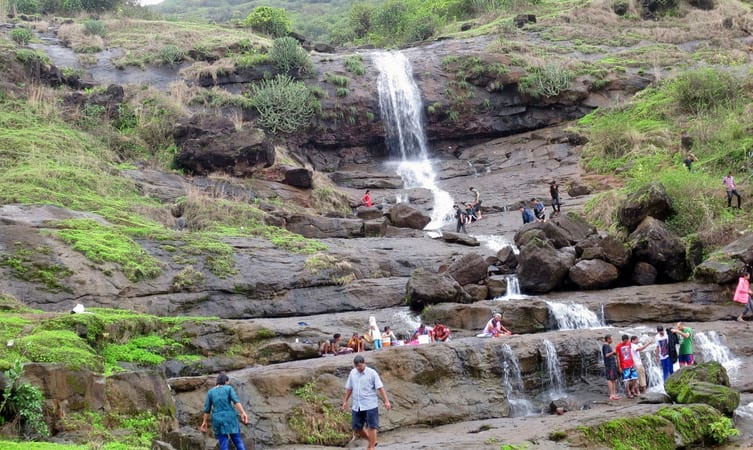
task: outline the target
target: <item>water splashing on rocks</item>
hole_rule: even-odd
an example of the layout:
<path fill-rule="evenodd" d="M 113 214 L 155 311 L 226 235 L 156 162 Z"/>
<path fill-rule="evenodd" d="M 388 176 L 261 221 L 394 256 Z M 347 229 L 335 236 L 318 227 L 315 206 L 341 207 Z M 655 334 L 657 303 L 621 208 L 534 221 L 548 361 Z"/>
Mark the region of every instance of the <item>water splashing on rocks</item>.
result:
<path fill-rule="evenodd" d="M 733 354 L 725 343 L 723 338 L 715 331 L 711 331 L 707 333 L 701 332 L 696 334 L 695 336 L 701 356 L 704 362 L 712 361 L 716 361 L 723 365 L 732 379 L 738 375 L 738 371 L 743 362 Z"/>
<path fill-rule="evenodd" d="M 558 357 L 557 351 L 552 342 L 545 338 L 542 343 L 544 351 L 544 358 L 548 377 L 547 382 L 547 386 L 549 397 L 553 399 L 561 398 L 566 396 L 564 388 L 564 379 L 562 374 Z"/>
<path fill-rule="evenodd" d="M 511 417 L 529 416 L 538 414 L 533 405 L 527 398 L 525 394 L 525 389 L 522 378 L 518 360 L 514 353 L 509 345 L 505 344 L 503 348 L 504 359 L 503 364 L 503 381 L 506 395 L 511 408 Z"/>
<path fill-rule="evenodd" d="M 546 301 L 550 314 L 556 323 L 558 329 L 562 330 L 583 329 L 587 329 L 604 327 L 605 325 L 597 315 L 582 304 L 572 302 L 566 303 L 551 302 Z"/>

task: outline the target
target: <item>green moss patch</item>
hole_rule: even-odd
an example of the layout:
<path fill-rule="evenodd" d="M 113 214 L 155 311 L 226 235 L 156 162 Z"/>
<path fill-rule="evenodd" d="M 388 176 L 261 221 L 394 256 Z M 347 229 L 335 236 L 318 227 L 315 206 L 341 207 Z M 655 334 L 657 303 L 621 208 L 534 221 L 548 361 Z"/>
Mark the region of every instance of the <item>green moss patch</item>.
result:
<path fill-rule="evenodd" d="M 38 362 L 60 363 L 72 368 L 90 369 L 96 371 L 101 371 L 103 367 L 102 360 L 95 352 L 93 348 L 77 335 L 71 331 L 57 330 L 45 330 L 28 336 L 21 337 L 15 344 L 31 361 Z"/>
<path fill-rule="evenodd" d="M 34 253 L 45 252 L 44 248 L 33 250 L 23 248 L 19 248 L 15 252 L 9 253 L 0 252 L 0 267 L 5 267 L 9 268 L 12 275 L 17 278 L 27 281 L 41 283 L 47 291 L 56 292 L 67 288 L 60 282 L 73 273 L 65 267 L 46 261 L 49 258 L 41 258 Z"/>

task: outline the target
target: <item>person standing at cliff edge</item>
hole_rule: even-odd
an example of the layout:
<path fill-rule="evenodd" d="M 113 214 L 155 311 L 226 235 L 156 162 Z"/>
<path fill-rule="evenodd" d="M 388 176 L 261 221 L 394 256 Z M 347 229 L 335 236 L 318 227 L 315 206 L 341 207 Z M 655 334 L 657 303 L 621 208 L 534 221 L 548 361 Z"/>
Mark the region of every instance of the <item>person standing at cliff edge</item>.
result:
<path fill-rule="evenodd" d="M 367 366 L 363 357 L 359 355 L 354 358 L 354 367 L 351 371 L 347 380 L 345 397 L 342 406 L 343 411 L 347 411 L 349 401 L 352 396 L 352 405 L 351 409 L 352 419 L 352 428 L 355 434 L 354 438 L 361 437 L 368 440 L 368 450 L 375 450 L 377 443 L 377 431 L 379 427 L 378 402 L 377 391 L 381 394 L 386 410 L 390 410 L 391 406 L 382 382 L 377 372 Z"/>
<path fill-rule="evenodd" d="M 229 440 L 232 440 L 236 450 L 246 450 L 240 431 L 237 414 L 241 415 L 241 421 L 244 425 L 248 423 L 248 418 L 234 389 L 226 383 L 230 380 L 226 374 L 220 373 L 217 377 L 216 386 L 209 390 L 205 402 L 203 421 L 199 429 L 204 434 L 207 430 L 207 423 L 211 413 L 212 425 L 215 436 L 218 441 L 220 450 L 229 450 Z"/>

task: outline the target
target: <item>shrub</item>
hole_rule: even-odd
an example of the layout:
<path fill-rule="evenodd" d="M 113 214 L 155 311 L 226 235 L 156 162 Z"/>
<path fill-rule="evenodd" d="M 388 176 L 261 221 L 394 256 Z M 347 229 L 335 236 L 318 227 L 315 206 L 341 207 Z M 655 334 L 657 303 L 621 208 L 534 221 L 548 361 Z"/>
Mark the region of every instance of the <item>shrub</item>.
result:
<path fill-rule="evenodd" d="M 325 81 L 339 87 L 345 88 L 349 87 L 350 79 L 344 76 L 334 75 L 326 72 L 325 77 Z"/>
<path fill-rule="evenodd" d="M 352 5 L 348 17 L 348 23 L 356 37 L 361 38 L 365 37 L 371 30 L 374 13 L 374 6 L 367 2 L 360 2 Z"/>
<path fill-rule="evenodd" d="M 570 87 L 574 78 L 573 73 L 566 68 L 555 64 L 548 64 L 544 66 L 533 68 L 530 74 L 520 79 L 519 84 L 519 90 L 533 97 L 555 97 Z"/>
<path fill-rule="evenodd" d="M 709 111 L 720 105 L 726 104 L 742 93 L 741 83 L 735 76 L 723 71 L 704 68 L 687 72 L 670 81 L 670 95 L 675 100 L 682 111 L 694 114 L 698 114 Z"/>
<path fill-rule="evenodd" d="M 337 88 L 336 92 L 336 96 L 339 97 L 345 97 L 349 95 L 349 89 L 340 87 L 342 88 Z"/>
<path fill-rule="evenodd" d="M 301 46 L 298 41 L 290 37 L 283 37 L 274 40 L 272 48 L 269 52 L 269 57 L 276 67 L 282 73 L 288 74 L 292 71 L 300 75 L 311 73 L 312 65 L 308 53 Z"/>
<path fill-rule="evenodd" d="M 20 49 L 15 52 L 16 59 L 24 64 L 29 66 L 38 65 L 47 65 L 50 61 L 48 56 L 42 52 L 36 50 L 24 49 Z"/>
<path fill-rule="evenodd" d="M 255 53 L 244 53 L 235 56 L 234 61 L 237 68 L 243 68 L 252 67 L 257 65 L 266 64 L 270 62 L 270 58 L 267 54 Z"/>
<path fill-rule="evenodd" d="M 20 45 L 26 45 L 31 40 L 33 36 L 31 30 L 24 28 L 15 28 L 10 32 L 11 39 Z"/>
<path fill-rule="evenodd" d="M 85 35 L 94 35 L 99 36 L 104 38 L 106 30 L 104 23 L 98 20 L 88 19 L 83 22 L 84 30 Z"/>
<path fill-rule="evenodd" d="M 344 63 L 346 70 L 357 75 L 364 75 L 366 71 L 363 63 L 363 59 L 361 55 L 351 55 L 346 57 Z"/>
<path fill-rule="evenodd" d="M 5 387 L 2 393 L 2 401 L 0 405 L 0 424 L 19 418 L 23 433 L 26 437 L 49 437 L 49 430 L 44 420 L 43 405 L 44 398 L 40 389 L 28 383 L 21 382 L 20 378 L 23 374 L 23 365 L 18 359 L 5 373 Z"/>
<path fill-rule="evenodd" d="M 260 6 L 255 8 L 253 12 L 248 15 L 244 21 L 244 25 L 258 31 L 277 38 L 285 36 L 290 32 L 291 22 L 286 12 L 283 8 L 275 8 L 267 6 Z"/>
<path fill-rule="evenodd" d="M 40 11 L 40 5 L 38 0 L 14 0 L 10 2 L 11 6 L 15 8 L 18 13 L 25 14 L 34 14 Z"/>
<path fill-rule="evenodd" d="M 159 59 L 165 64 L 172 65 L 176 65 L 181 63 L 184 59 L 184 55 L 183 51 L 176 46 L 177 45 L 169 44 L 161 48 L 159 52 Z"/>
<path fill-rule="evenodd" d="M 84 369 L 101 370 L 101 360 L 87 343 L 72 331 L 66 330 L 44 330 L 18 339 L 17 344 L 27 357 L 34 362 L 61 363 L 73 369 Z"/>
<path fill-rule="evenodd" d="M 316 101 L 307 86 L 301 82 L 297 82 L 287 75 L 279 75 L 272 79 L 263 81 L 251 88 L 251 95 L 252 103 L 260 115 L 259 121 L 262 126 L 273 132 L 292 133 L 308 125 L 315 112 Z"/>
<path fill-rule="evenodd" d="M 437 19 L 434 15 L 426 13 L 412 19 L 408 27 L 408 33 L 406 37 L 410 42 L 423 41 L 430 38 L 435 33 L 437 26 Z"/>

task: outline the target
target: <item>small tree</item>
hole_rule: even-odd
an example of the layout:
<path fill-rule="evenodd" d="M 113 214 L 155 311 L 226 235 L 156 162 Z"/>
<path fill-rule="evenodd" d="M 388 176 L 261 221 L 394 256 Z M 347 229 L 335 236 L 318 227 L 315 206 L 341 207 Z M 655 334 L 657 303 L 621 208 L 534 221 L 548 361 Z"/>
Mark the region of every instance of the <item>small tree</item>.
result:
<path fill-rule="evenodd" d="M 280 37 L 287 36 L 290 31 L 291 22 L 286 12 L 283 8 L 276 8 L 265 6 L 259 6 L 251 13 L 247 17 L 244 21 L 244 25 L 249 27 L 256 31 L 264 33 L 274 37 Z"/>
<path fill-rule="evenodd" d="M 299 76 L 311 72 L 312 68 L 308 52 L 302 48 L 298 41 L 290 37 L 282 37 L 275 40 L 271 49 L 268 54 L 271 61 L 272 61 L 279 72 L 287 74 L 292 71 L 296 72 Z"/>
<path fill-rule="evenodd" d="M 292 133 L 307 126 L 316 112 L 317 101 L 304 83 L 297 81 L 286 75 L 278 75 L 273 79 L 265 80 L 253 86 L 250 92 L 252 103 L 259 113 L 259 123 L 265 128 L 272 132 Z"/>

